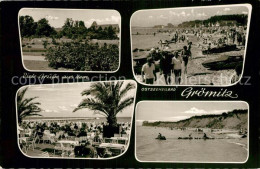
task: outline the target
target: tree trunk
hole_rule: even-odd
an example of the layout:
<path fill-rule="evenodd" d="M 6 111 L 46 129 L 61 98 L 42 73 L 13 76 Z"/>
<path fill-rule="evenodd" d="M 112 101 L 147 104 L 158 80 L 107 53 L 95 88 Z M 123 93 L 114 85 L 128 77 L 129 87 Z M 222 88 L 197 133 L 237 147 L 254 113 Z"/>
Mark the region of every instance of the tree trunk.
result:
<path fill-rule="evenodd" d="M 118 126 L 117 125 L 117 120 L 116 116 L 112 115 L 110 115 L 107 117 L 107 121 L 109 125 L 109 126 L 114 127 Z"/>

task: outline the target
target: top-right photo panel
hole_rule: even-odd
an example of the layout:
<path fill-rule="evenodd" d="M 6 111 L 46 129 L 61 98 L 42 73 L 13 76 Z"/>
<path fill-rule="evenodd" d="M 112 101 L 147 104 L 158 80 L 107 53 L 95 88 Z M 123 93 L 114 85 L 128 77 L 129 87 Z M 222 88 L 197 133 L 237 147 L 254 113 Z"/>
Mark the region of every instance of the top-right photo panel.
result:
<path fill-rule="evenodd" d="M 170 8 L 142 10 L 137 11 L 132 15 L 130 27 L 131 29 L 131 44 L 133 72 L 137 81 L 142 84 L 147 85 L 162 86 L 169 85 L 174 86 L 178 85 L 187 86 L 197 85 L 212 86 L 229 86 L 238 83 L 243 76 L 244 64 L 246 56 L 247 39 L 248 39 L 251 11 L 252 8 L 250 4 L 237 4 L 235 5 L 207 6 L 201 7 Z"/>

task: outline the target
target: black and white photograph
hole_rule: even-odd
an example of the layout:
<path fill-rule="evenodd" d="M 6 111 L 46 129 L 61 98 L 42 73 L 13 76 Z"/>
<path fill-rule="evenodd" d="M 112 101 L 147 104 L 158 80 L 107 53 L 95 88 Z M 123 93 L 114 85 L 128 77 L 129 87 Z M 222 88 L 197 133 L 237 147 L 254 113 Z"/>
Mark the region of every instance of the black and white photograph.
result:
<path fill-rule="evenodd" d="M 40 8 L 24 8 L 19 11 L 18 17 L 19 21 L 20 41 L 22 58 L 23 64 L 25 69 L 31 71 L 79 71 L 102 72 L 114 72 L 119 69 L 120 61 L 120 31 L 121 17 L 118 11 L 114 10 L 82 9 L 62 9 Z"/>
<path fill-rule="evenodd" d="M 248 129 L 249 123 L 248 119 L 249 115 L 249 107 L 247 103 L 242 101 L 142 101 L 137 104 L 135 116 L 136 132 L 136 143 L 135 151 L 136 159 L 141 162 L 174 162 L 197 163 L 244 163 L 247 161 L 249 153 L 249 148 Z"/>
<path fill-rule="evenodd" d="M 97 159 L 109 159 L 118 157 L 127 151 L 130 139 L 132 121 L 136 91 L 136 82 L 132 80 L 126 80 L 123 81 L 93 82 L 70 84 L 34 85 L 22 87 L 17 93 L 16 99 L 18 143 L 20 149 L 25 156 L 37 158 L 62 158 Z"/>
<path fill-rule="evenodd" d="M 132 15 L 130 24 L 131 30 L 131 44 L 133 68 L 133 72 L 137 81 L 143 84 L 160 86 L 165 85 L 204 85 L 229 86 L 238 83 L 243 74 L 248 34 L 252 8 L 250 4 L 239 4 L 235 5 L 177 8 L 173 8 L 142 10 L 137 11 Z"/>

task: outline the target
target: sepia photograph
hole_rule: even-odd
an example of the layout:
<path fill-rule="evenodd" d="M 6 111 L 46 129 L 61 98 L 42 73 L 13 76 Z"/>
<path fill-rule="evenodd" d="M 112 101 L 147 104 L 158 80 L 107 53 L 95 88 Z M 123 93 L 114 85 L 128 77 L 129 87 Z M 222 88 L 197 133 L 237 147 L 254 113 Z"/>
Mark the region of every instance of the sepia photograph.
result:
<path fill-rule="evenodd" d="M 29 71 L 80 71 L 103 72 L 114 72 L 119 69 L 120 61 L 120 33 L 121 17 L 118 11 L 114 10 L 82 9 L 67 9 L 35 8 L 24 8 L 19 11 L 18 17 L 22 60 L 24 68 Z"/>
<path fill-rule="evenodd" d="M 137 11 L 132 15 L 130 24 L 131 32 L 131 43 L 133 70 L 136 80 L 140 83 L 148 85 L 155 85 L 159 86 L 166 85 L 203 85 L 228 86 L 233 85 L 239 82 L 243 74 L 248 34 L 252 8 L 250 4 L 239 4 L 233 5 L 197 7 L 173 8 L 142 10 Z"/>
<path fill-rule="evenodd" d="M 18 144 L 21 152 L 27 157 L 40 158 L 63 158 L 86 159 L 109 159 L 118 157 L 127 151 L 129 145 L 136 92 L 136 82 L 132 80 L 126 80 L 124 81 L 92 82 L 86 83 L 39 85 L 26 86 L 19 89 L 16 96 L 17 126 Z"/>
<path fill-rule="evenodd" d="M 135 122 L 136 129 L 135 148 L 135 155 L 137 160 L 141 162 L 174 162 L 197 163 L 244 163 L 247 161 L 249 153 L 249 133 L 248 129 L 249 123 L 249 107 L 247 103 L 242 101 L 168 101 L 141 101 L 136 105 Z"/>

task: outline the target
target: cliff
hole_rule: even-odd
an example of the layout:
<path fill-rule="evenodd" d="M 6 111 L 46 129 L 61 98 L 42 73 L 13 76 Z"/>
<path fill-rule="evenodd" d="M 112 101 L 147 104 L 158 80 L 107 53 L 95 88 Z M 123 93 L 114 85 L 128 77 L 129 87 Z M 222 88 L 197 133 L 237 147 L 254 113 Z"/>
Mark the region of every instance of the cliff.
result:
<path fill-rule="evenodd" d="M 248 110 L 232 110 L 234 111 L 226 112 L 228 113 L 224 112 L 222 114 L 218 115 L 208 115 L 194 116 L 190 118 L 183 120 L 175 122 L 168 122 L 162 121 L 152 122 L 144 121 L 142 125 L 145 126 L 167 127 L 182 127 L 199 128 L 203 128 L 224 129 L 233 129 L 248 128 Z"/>

